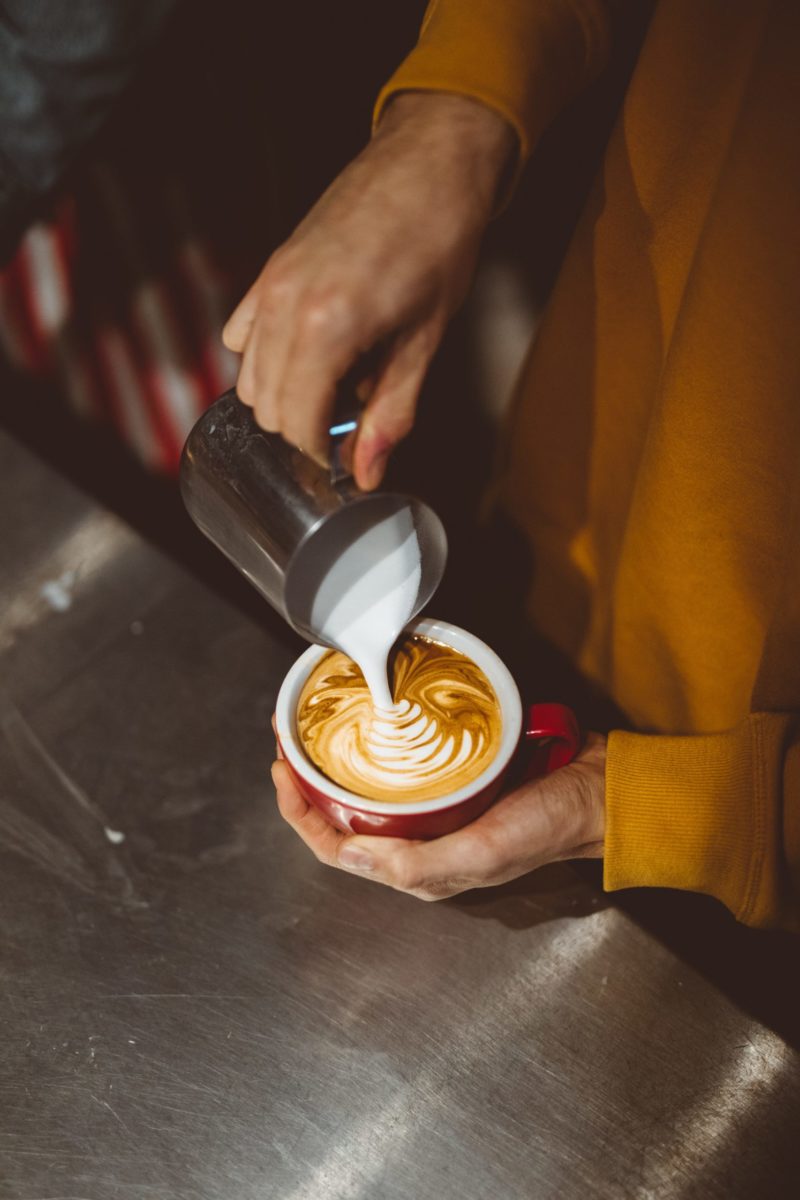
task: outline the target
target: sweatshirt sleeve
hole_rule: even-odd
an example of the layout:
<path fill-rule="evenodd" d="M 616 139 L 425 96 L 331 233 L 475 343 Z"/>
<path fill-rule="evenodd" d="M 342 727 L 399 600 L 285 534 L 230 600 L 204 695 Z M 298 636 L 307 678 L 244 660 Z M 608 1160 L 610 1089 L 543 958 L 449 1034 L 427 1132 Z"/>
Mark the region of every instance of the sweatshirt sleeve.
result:
<path fill-rule="evenodd" d="M 388 101 L 398 92 L 413 90 L 444 91 L 468 96 L 494 109 L 512 125 L 519 139 L 522 161 L 528 155 L 542 132 L 568 101 L 578 94 L 602 69 L 608 53 L 611 0 L 431 0 L 424 17 L 418 44 L 382 89 L 375 106 L 374 125 L 378 123 Z"/>
<path fill-rule="evenodd" d="M 758 927 L 780 927 L 800 932 L 800 713 L 757 712 L 729 731 L 710 735 L 662 736 L 614 732 L 609 737 L 606 776 L 606 837 L 604 885 L 607 890 L 645 886 L 669 887 L 711 894 L 723 902 L 741 922 Z"/>

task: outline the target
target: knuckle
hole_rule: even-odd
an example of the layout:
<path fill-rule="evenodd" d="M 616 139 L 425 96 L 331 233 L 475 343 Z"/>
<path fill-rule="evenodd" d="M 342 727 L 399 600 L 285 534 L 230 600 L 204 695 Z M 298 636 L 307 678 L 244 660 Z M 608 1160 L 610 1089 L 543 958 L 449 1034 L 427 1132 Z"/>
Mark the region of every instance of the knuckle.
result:
<path fill-rule="evenodd" d="M 380 411 L 375 411 L 362 421 L 361 437 L 369 441 L 377 441 L 382 448 L 392 449 L 411 432 L 414 424 L 413 416 L 400 419 L 391 410 L 388 406 L 382 407 Z"/>
<path fill-rule="evenodd" d="M 327 290 L 308 293 L 300 303 L 297 316 L 297 321 L 301 333 L 310 338 L 316 339 L 327 334 L 339 334 L 348 326 L 351 306 L 339 290 Z"/>
<path fill-rule="evenodd" d="M 284 304 L 297 289 L 299 273 L 291 255 L 283 249 L 278 249 L 267 262 L 258 285 L 260 303 L 267 306 Z"/>
<path fill-rule="evenodd" d="M 401 860 L 394 869 L 394 884 L 400 890 L 417 894 L 426 891 L 426 881 L 422 876 L 419 869 L 413 862 Z"/>
<path fill-rule="evenodd" d="M 414 425 L 414 414 L 413 410 L 395 410 L 388 413 L 385 424 L 385 430 L 387 435 L 394 441 L 399 441 L 406 437 L 411 431 Z"/>
<path fill-rule="evenodd" d="M 259 290 L 259 302 L 258 306 L 261 314 L 268 322 L 272 322 L 290 307 L 292 300 L 293 289 L 288 282 L 265 279 Z"/>

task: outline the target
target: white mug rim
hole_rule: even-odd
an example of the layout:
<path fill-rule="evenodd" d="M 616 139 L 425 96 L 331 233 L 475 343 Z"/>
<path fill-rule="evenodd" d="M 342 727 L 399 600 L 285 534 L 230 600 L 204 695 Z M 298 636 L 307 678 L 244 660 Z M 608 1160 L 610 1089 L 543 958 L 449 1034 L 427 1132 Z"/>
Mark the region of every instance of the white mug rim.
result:
<path fill-rule="evenodd" d="M 495 651 L 475 635 L 451 623 L 433 618 L 418 618 L 408 624 L 405 632 L 418 634 L 440 641 L 466 654 L 485 672 L 494 689 L 501 707 L 502 729 L 497 753 L 481 774 L 455 791 L 431 799 L 412 802 L 374 800 L 349 791 L 332 781 L 312 764 L 300 746 L 296 731 L 296 709 L 302 687 L 314 666 L 330 651 L 326 646 L 312 645 L 293 664 L 281 685 L 276 703 L 276 728 L 282 751 L 289 764 L 307 783 L 330 799 L 350 809 L 380 815 L 413 815 L 444 810 L 468 800 L 493 783 L 506 769 L 518 745 L 522 727 L 522 705 L 519 691 L 511 673 Z"/>

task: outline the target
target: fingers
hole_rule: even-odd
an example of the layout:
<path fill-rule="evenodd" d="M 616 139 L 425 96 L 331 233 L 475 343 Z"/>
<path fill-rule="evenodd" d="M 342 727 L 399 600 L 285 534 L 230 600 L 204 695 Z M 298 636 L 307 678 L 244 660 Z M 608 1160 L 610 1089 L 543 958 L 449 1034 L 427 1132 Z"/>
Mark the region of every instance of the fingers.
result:
<path fill-rule="evenodd" d="M 344 839 L 337 848 L 337 863 L 347 869 L 369 873 L 370 878 L 423 900 L 432 901 L 454 896 L 467 889 L 484 885 L 494 866 L 485 843 L 475 834 L 473 825 L 449 835 L 429 841 L 416 841 L 383 837 L 357 836 Z"/>
<path fill-rule="evenodd" d="M 353 456 L 354 478 L 359 487 L 365 490 L 372 490 L 380 485 L 392 450 L 413 428 L 419 395 L 425 376 L 442 331 L 433 320 L 428 320 L 411 331 L 406 331 L 396 339 L 362 417 Z"/>
<path fill-rule="evenodd" d="M 247 293 L 228 320 L 222 331 L 222 339 L 225 346 L 230 350 L 236 353 L 243 353 L 253 324 L 258 307 L 258 296 L 256 284 Z"/>
<path fill-rule="evenodd" d="M 256 284 L 231 318 L 226 329 L 226 344 L 235 343 L 244 352 L 236 388 L 241 400 L 253 408 L 257 423 L 267 431 L 281 433 L 285 439 L 322 463 L 328 463 L 330 418 L 338 382 L 377 334 L 370 325 L 370 305 L 342 286 L 335 288 L 307 281 L 300 269 L 293 268 L 290 254 L 278 252 L 268 263 Z"/>
<path fill-rule="evenodd" d="M 280 761 L 273 764 L 271 773 L 276 790 L 276 796 L 279 810 L 282 816 L 295 831 L 320 861 L 328 865 L 335 865 L 338 846 L 344 835 L 326 821 L 319 811 L 306 802 L 294 784 L 285 763 Z"/>
<path fill-rule="evenodd" d="M 354 318 L 347 305 L 316 300 L 296 310 L 290 332 L 285 327 L 286 315 L 270 329 L 265 315 L 260 312 L 252 323 L 236 387 L 241 399 L 253 408 L 257 422 L 266 430 L 276 432 L 322 463 L 328 462 L 330 418 L 338 384 L 362 349 L 354 334 Z M 413 427 L 419 393 L 441 332 L 428 322 L 411 332 L 404 332 L 396 341 L 373 389 L 364 413 L 354 449 L 353 466 L 356 483 L 364 490 L 372 490 L 381 483 L 391 450 Z M 360 318 L 360 332 L 368 340 L 379 336 Z"/>
<path fill-rule="evenodd" d="M 416 841 L 396 838 L 344 834 L 330 824 L 314 806 L 308 804 L 294 784 L 285 762 L 277 760 L 271 768 L 280 814 L 322 863 L 367 876 L 378 882 L 428 901 L 454 896 L 467 889 L 505 881 L 526 869 L 508 871 L 509 861 L 518 862 L 518 840 L 522 832 L 517 821 L 514 829 L 506 829 L 504 820 L 497 822 L 493 810 L 463 829 L 431 841 Z M 499 831 L 498 835 L 493 834 L 494 823 Z"/>
<path fill-rule="evenodd" d="M 280 415 L 281 431 L 286 439 L 320 461 L 327 463 L 329 452 L 328 430 L 338 382 L 358 356 L 360 347 L 355 331 L 357 324 L 361 325 L 361 334 L 369 338 L 371 332 L 365 322 L 357 320 L 349 302 L 343 297 L 312 297 L 301 304 L 295 314 L 291 344 L 278 385 L 276 403 Z"/>
<path fill-rule="evenodd" d="M 243 355 L 238 391 L 243 401 L 253 407 L 257 421 L 317 457 L 327 456 L 327 418 L 338 381 L 375 343 L 395 339 L 395 350 L 370 405 L 355 466 L 357 482 L 368 489 L 379 483 L 389 451 L 410 428 L 423 375 L 446 321 L 463 298 L 501 177 L 516 144 L 512 129 L 493 111 L 471 100 L 433 94 L 398 97 L 368 145 L 337 177 L 286 242 L 272 256 L 261 275 L 231 317 L 224 332 L 225 344 Z"/>
<path fill-rule="evenodd" d="M 293 784 L 284 763 L 272 765 L 280 812 L 321 862 L 360 874 L 426 901 L 454 896 L 468 889 L 503 884 L 549 862 L 602 855 L 602 837 L 596 837 L 597 820 L 602 821 L 604 739 L 595 739 L 585 748 L 579 760 L 548 777 L 525 785 L 501 798 L 487 812 L 466 827 L 429 842 L 362 835 L 348 836 L 333 828 L 317 810 L 307 804 Z"/>
<path fill-rule="evenodd" d="M 359 857 L 369 855 L 370 877 L 424 900 L 435 900 L 456 895 L 471 888 L 494 886 L 515 878 L 554 858 L 553 825 L 541 782 L 527 784 L 504 797 L 478 819 L 451 834 L 427 841 L 409 841 L 379 837 L 356 836 L 343 841 L 338 848 L 338 861 L 350 869 L 361 869 L 352 856 L 358 851 Z"/>
<path fill-rule="evenodd" d="M 271 766 L 279 812 L 321 863 L 355 873 L 364 874 L 398 890 L 409 892 L 424 899 L 436 899 L 456 894 L 475 883 L 462 877 L 465 861 L 464 852 L 471 839 L 466 830 L 431 844 L 384 837 L 353 836 L 345 835 L 329 823 L 317 809 L 307 803 L 295 785 L 284 762 L 278 761 Z M 459 878 L 443 879 L 442 871 L 461 871 Z M 447 842 L 440 854 L 431 851 L 430 847 L 440 847 Z"/>
<path fill-rule="evenodd" d="M 228 345 L 234 339 L 243 355 L 237 382 L 237 393 L 243 402 L 253 408 L 259 426 L 270 432 L 282 432 L 280 397 L 280 387 L 291 345 L 293 315 L 296 302 L 297 286 L 290 263 L 286 265 L 286 252 L 278 251 L 270 258 L 258 279 L 229 321 L 223 334 Z"/>

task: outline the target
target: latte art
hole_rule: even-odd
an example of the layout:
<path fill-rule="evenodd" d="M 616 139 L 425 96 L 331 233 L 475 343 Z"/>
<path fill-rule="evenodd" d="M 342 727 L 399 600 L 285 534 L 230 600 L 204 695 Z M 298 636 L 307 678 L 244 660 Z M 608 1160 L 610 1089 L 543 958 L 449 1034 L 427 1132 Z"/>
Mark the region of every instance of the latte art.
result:
<path fill-rule="evenodd" d="M 330 652 L 320 661 L 303 688 L 297 712 L 298 733 L 308 756 L 329 778 L 353 793 L 374 799 L 404 802 L 423 800 L 454 791 L 478 776 L 493 760 L 501 735 L 500 705 L 486 675 L 473 661 L 446 645 L 415 634 L 401 643 L 391 666 L 394 706 L 390 709 L 376 709 L 358 666 L 340 652 Z"/>

